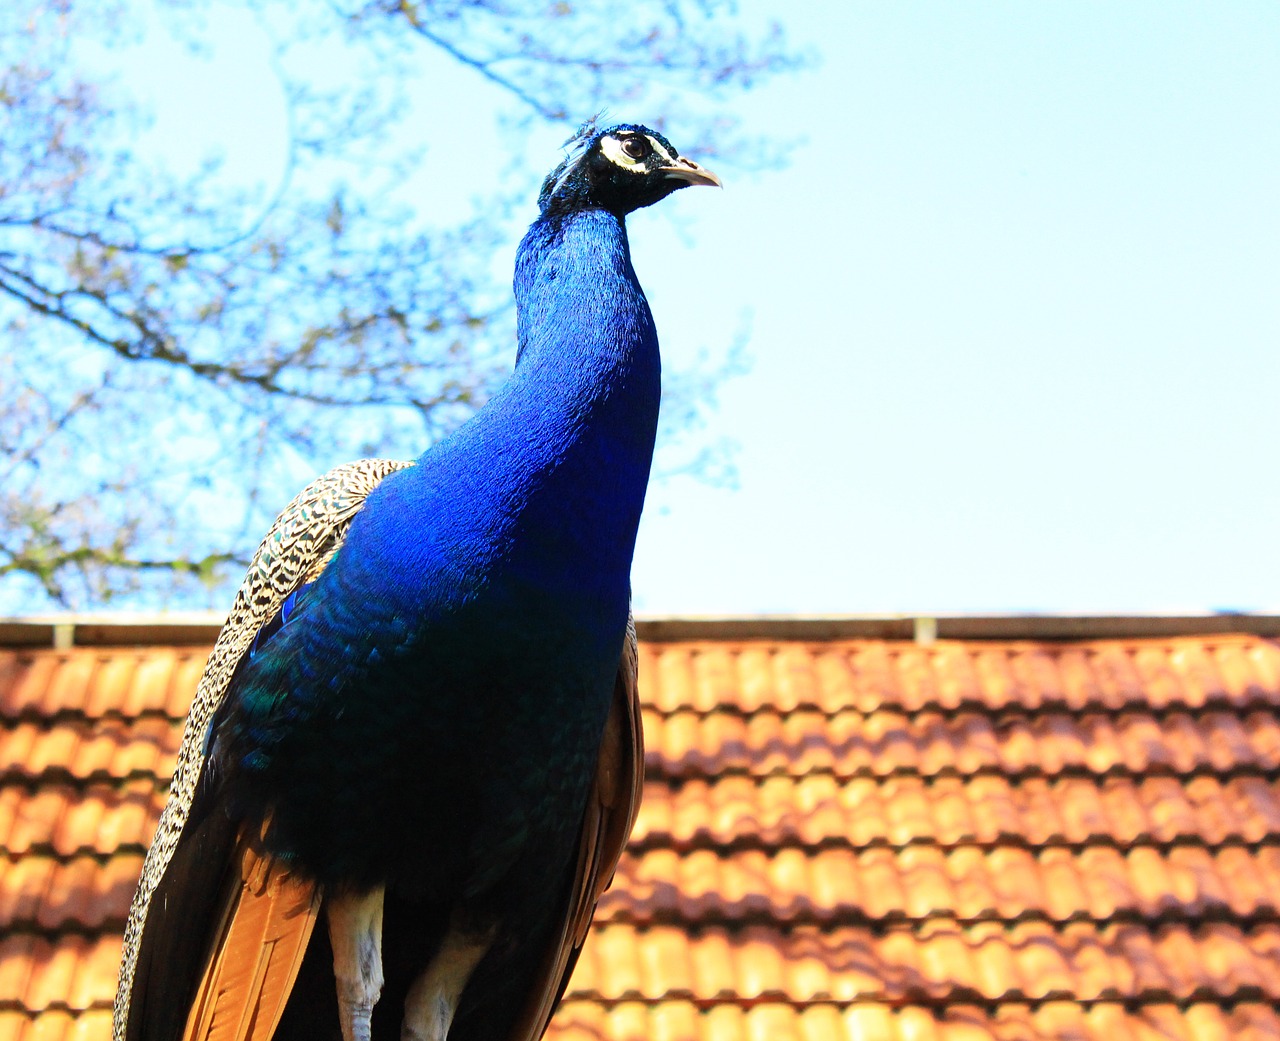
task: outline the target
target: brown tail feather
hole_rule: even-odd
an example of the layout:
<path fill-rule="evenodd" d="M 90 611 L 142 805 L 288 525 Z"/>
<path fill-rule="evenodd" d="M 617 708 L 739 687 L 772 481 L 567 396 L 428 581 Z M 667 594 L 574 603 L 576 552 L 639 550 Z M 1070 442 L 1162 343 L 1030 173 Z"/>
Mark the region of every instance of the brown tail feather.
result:
<path fill-rule="evenodd" d="M 241 872 L 231 880 L 225 895 L 217 937 L 189 1013 L 182 1041 L 268 1041 L 274 1032 L 291 991 L 318 916 L 321 900 L 320 887 L 290 874 L 280 863 L 260 855 L 244 844 L 241 854 Z"/>

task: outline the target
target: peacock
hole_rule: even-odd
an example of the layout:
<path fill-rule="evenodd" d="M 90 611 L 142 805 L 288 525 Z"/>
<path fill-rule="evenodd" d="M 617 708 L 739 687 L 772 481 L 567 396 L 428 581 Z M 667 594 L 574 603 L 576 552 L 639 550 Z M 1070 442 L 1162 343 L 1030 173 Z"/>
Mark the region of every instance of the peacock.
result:
<path fill-rule="evenodd" d="M 516 252 L 517 344 L 515 370 L 482 409 L 412 463 L 373 458 L 338 467 L 312 483 L 284 510 L 259 546 L 206 667 L 188 718 L 172 786 L 128 916 L 114 1019 L 114 1041 L 325 1039 L 348 1041 L 534 1041 L 545 1032 L 630 830 L 639 800 L 643 752 L 636 688 L 636 636 L 630 613 L 630 566 L 653 453 L 660 392 L 659 346 L 652 315 L 631 263 L 624 217 L 682 188 L 721 182 L 650 128 L 584 126 L 541 187 L 538 214 Z"/>

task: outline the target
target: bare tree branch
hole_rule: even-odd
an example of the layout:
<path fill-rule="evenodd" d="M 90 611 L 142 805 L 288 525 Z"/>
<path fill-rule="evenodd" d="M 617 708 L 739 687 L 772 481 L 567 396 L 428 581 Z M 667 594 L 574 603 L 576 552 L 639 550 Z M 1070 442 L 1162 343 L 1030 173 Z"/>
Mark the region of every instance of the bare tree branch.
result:
<path fill-rule="evenodd" d="M 182 176 L 135 147 L 145 115 L 122 83 L 85 74 L 75 47 L 98 31 L 105 38 L 145 0 L 20 0 L 0 12 L 0 421 L 0 611 L 33 610 L 48 603 L 79 607 L 122 597 L 176 603 L 215 602 L 273 513 L 313 472 L 359 454 L 415 455 L 478 408 L 508 365 L 514 324 L 505 266 L 493 261 L 512 249 L 514 199 L 527 200 L 538 172 L 523 168 L 451 225 L 433 226 L 392 190 L 415 160 L 416 148 L 388 146 L 426 55 L 454 63 L 511 103 L 491 114 L 502 125 L 575 121 L 611 102 L 682 121 L 681 139 L 745 165 L 774 161 L 775 152 L 738 133 L 726 104 L 734 95 L 801 62 L 775 26 L 749 27 L 721 0 L 672 0 L 650 5 L 496 0 L 159 0 L 173 27 L 196 45 L 203 41 L 199 11 L 219 2 L 254 10 L 275 38 L 274 67 L 287 103 L 289 141 L 283 169 L 270 187 L 234 185 L 213 162 Z M 734 353 L 671 382 L 663 437 L 696 441 L 671 470 L 717 480 L 728 453 L 700 435 L 717 387 L 739 364 Z"/>

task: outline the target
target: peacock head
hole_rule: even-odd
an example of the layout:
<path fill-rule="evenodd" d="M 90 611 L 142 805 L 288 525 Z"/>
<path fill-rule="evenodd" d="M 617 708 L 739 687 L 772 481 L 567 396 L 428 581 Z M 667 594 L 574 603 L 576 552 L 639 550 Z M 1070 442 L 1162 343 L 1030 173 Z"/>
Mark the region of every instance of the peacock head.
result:
<path fill-rule="evenodd" d="M 569 154 L 544 181 L 539 197 L 539 206 L 544 215 L 590 209 L 602 209 L 621 217 L 635 210 L 655 203 L 677 190 L 692 185 L 721 186 L 721 181 L 714 173 L 681 156 L 666 138 L 654 130 L 636 124 L 622 124 L 599 131 L 593 121 L 584 125 L 568 143 Z"/>

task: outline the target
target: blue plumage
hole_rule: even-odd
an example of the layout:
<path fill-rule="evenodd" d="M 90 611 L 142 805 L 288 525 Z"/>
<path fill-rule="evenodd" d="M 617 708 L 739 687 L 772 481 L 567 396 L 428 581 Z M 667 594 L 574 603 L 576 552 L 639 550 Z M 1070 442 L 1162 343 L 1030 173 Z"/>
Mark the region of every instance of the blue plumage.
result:
<path fill-rule="evenodd" d="M 343 1037 L 400 1037 L 402 1027 L 423 1040 L 538 1037 L 565 980 L 591 908 L 615 861 L 635 806 L 609 788 L 638 784 L 614 775 L 639 769 L 638 750 L 617 737 L 620 711 L 634 722 L 634 659 L 628 663 L 629 570 L 652 457 L 660 393 L 660 358 L 654 322 L 630 260 L 623 216 L 688 184 L 719 183 L 652 130 L 626 125 L 588 134 L 543 185 L 539 214 L 519 248 L 516 265 L 518 360 L 513 374 L 489 403 L 458 431 L 373 488 L 318 577 L 291 592 L 253 639 L 209 725 L 208 759 L 190 812 L 191 822 L 229 820 L 259 853 L 323 887 L 332 952 L 313 939 L 278 1036 L 325 1036 L 343 1020 Z M 359 958 L 342 955 L 348 938 L 359 950 L 378 945 L 386 968 L 386 990 Z"/>
<path fill-rule="evenodd" d="M 624 227 L 612 214 L 588 211 L 533 227 L 518 253 L 516 287 L 521 309 L 521 356 L 514 375 L 473 421 L 374 490 L 353 523 L 342 548 L 277 638 L 244 667 L 216 747 L 238 815 L 253 821 L 271 816 L 268 850 L 299 859 L 323 881 L 387 882 L 400 874 L 437 876 L 441 850 L 464 850 L 471 837 L 455 833 L 443 802 L 482 803 L 495 779 L 472 765 L 471 756 L 527 757 L 531 771 L 572 763 L 571 790 L 581 799 L 610 697 L 627 620 L 630 563 L 649 470 L 659 402 L 659 348 L 651 316 L 629 260 Z M 561 813 L 530 784 L 504 794 L 526 819 Z M 351 795 L 349 781 L 331 764 L 367 756 L 371 748 L 384 765 Z M 419 840 L 396 857 L 382 838 L 420 817 Z M 350 691 L 358 690 L 366 727 L 354 726 Z"/>

